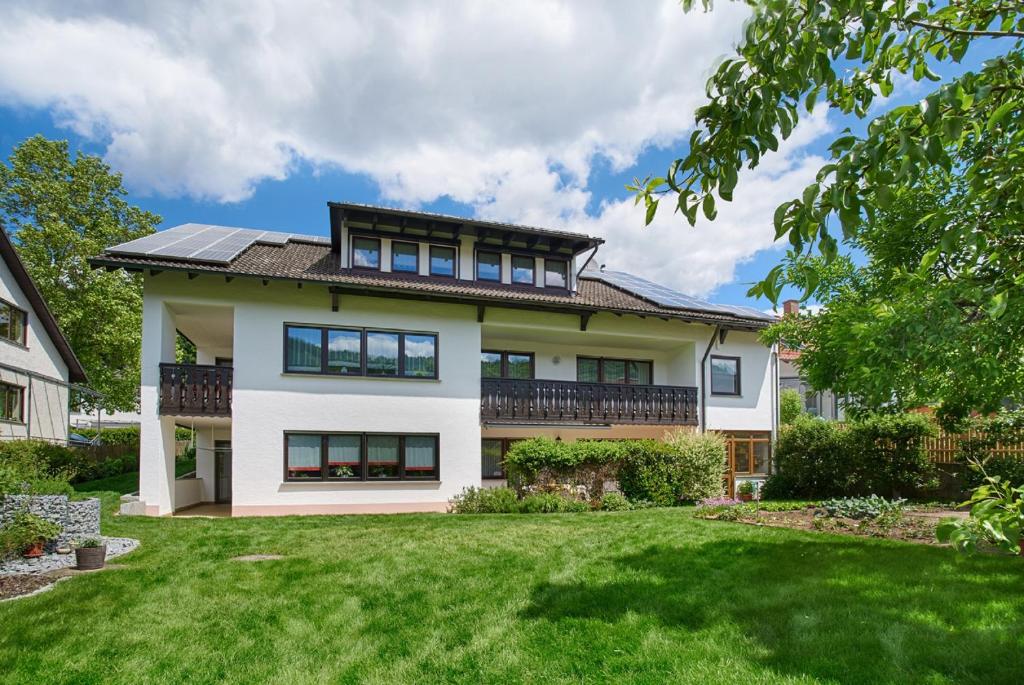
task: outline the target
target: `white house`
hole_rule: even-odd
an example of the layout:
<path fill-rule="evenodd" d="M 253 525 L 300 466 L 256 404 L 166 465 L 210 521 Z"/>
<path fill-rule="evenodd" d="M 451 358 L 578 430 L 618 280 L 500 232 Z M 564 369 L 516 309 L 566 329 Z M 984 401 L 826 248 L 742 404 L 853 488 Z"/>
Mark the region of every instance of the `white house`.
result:
<path fill-rule="evenodd" d="M 25 268 L 5 230 L 0 228 L 0 348 L 0 439 L 39 439 L 64 443 L 68 439 L 70 384 L 84 382 L 87 376 Z"/>
<path fill-rule="evenodd" d="M 759 342 L 758 333 L 772 318 L 752 308 L 710 305 L 628 274 L 589 269 L 602 240 L 574 233 L 354 204 L 329 203 L 331 239 L 188 223 L 111 249 L 93 261 L 93 266 L 144 274 L 140 496 L 145 513 L 162 516 L 198 502 L 229 502 L 232 515 L 444 510 L 447 500 L 467 487 L 501 482 L 501 456 L 511 440 L 543 434 L 562 439 L 656 437 L 677 426 L 727 433 L 735 477 L 767 473 L 777 410 L 777 366 L 774 351 Z M 197 480 L 174 482 L 174 425 L 197 429 Z M 197 345 L 198 365 L 175 364 L 175 341 L 178 330 Z"/>

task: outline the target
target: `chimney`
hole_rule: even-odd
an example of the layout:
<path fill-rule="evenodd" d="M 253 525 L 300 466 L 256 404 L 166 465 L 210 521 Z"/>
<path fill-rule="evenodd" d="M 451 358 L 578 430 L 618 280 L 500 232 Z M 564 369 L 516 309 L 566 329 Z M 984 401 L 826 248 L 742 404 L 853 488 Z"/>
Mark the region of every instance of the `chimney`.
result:
<path fill-rule="evenodd" d="M 799 316 L 799 300 L 792 299 L 784 301 L 783 305 L 784 315 L 790 315 Z"/>

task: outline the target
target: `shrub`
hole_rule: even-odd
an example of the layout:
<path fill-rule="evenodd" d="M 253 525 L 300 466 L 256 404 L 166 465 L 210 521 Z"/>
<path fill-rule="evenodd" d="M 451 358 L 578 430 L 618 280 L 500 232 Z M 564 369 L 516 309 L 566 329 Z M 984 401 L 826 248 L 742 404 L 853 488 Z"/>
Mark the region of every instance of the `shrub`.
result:
<path fill-rule="evenodd" d="M 600 508 L 605 511 L 623 511 L 633 509 L 632 505 L 626 497 L 619 493 L 610 492 L 604 494 L 601 499 Z"/>
<path fill-rule="evenodd" d="M 5 556 L 22 551 L 33 544 L 55 538 L 61 533 L 61 526 L 36 515 L 23 510 L 16 513 L 11 521 L 0 530 L 0 552 Z"/>
<path fill-rule="evenodd" d="M 638 440 L 623 443 L 623 454 L 618 476 L 620 490 L 630 501 L 647 500 L 658 506 L 668 506 L 677 504 L 680 499 L 677 472 L 674 462 L 678 453 L 667 444 L 652 440 Z"/>
<path fill-rule="evenodd" d="M 725 438 L 717 433 L 708 433 L 702 434 L 684 430 L 679 430 L 666 434 L 664 441 L 677 453 L 675 463 L 679 500 L 693 501 L 721 495 L 723 488 L 723 478 L 727 470 L 727 446 Z"/>
<path fill-rule="evenodd" d="M 570 443 L 540 437 L 516 442 L 510 447 L 505 459 L 510 481 L 522 492 L 529 486 L 543 490 L 556 491 L 581 487 L 586 491 L 586 497 L 596 503 L 602 496 L 605 481 L 614 480 L 618 463 L 621 458 L 623 442 L 612 441 L 582 440 Z"/>
<path fill-rule="evenodd" d="M 781 425 L 788 425 L 792 423 L 800 416 L 804 414 L 804 400 L 799 391 L 792 388 L 782 389 L 779 398 L 780 403 L 779 410 L 779 416 Z"/>
<path fill-rule="evenodd" d="M 586 502 L 552 493 L 535 493 L 526 496 L 519 503 L 519 512 L 524 513 L 555 513 L 588 511 L 590 507 Z"/>
<path fill-rule="evenodd" d="M 495 488 L 483 488 L 469 487 L 453 497 L 450 503 L 449 511 L 453 513 L 468 514 L 497 513 L 514 513 L 519 511 L 519 502 L 515 491 L 510 488 L 503 487 Z"/>
<path fill-rule="evenodd" d="M 846 494 L 849 483 L 846 444 L 845 437 L 838 425 L 805 414 L 798 417 L 789 425 L 781 428 L 774 455 L 776 473 L 769 477 L 762 489 L 762 499 L 783 499 L 840 496 Z"/>
<path fill-rule="evenodd" d="M 69 451 L 67 448 L 36 440 L 0 441 L 0 496 L 8 494 L 32 494 L 37 495 L 72 494 L 73 490 L 69 484 L 75 473 L 66 463 L 66 459 L 55 458 L 54 455 Z M 55 466 L 50 459 L 59 464 Z"/>
<path fill-rule="evenodd" d="M 888 500 L 873 494 L 867 497 L 858 497 L 840 498 L 823 501 L 821 505 L 829 516 L 857 519 L 874 519 L 887 514 L 901 514 L 907 501 L 903 499 Z"/>
<path fill-rule="evenodd" d="M 101 444 L 106 445 L 119 445 L 131 447 L 135 451 L 139 450 L 140 440 L 140 426 L 126 426 L 122 427 L 103 428 L 101 432 L 94 428 L 84 428 L 72 427 L 71 431 L 91 440 L 97 436 L 97 434 L 101 434 Z M 176 429 L 180 431 L 184 429 Z"/>
<path fill-rule="evenodd" d="M 1019 486 L 1024 484 L 1024 455 L 1000 455 L 986 457 L 983 461 L 984 471 L 976 467 L 969 468 L 964 475 L 964 484 L 967 489 L 973 490 L 985 484 L 985 476 L 999 476 L 1001 480 Z"/>

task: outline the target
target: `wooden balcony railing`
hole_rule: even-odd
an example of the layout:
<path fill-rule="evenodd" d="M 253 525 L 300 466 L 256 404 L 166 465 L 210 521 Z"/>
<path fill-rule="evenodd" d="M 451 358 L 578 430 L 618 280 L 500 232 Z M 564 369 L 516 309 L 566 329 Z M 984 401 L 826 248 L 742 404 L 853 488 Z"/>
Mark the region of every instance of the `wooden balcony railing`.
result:
<path fill-rule="evenodd" d="M 160 366 L 160 414 L 165 415 L 192 416 L 230 416 L 233 375 L 232 367 L 225 366 L 163 363 Z"/>
<path fill-rule="evenodd" d="M 594 383 L 548 380 L 494 379 L 485 377 L 481 384 L 481 420 L 489 423 L 640 424 L 693 425 L 698 424 L 698 395 L 696 387 Z"/>

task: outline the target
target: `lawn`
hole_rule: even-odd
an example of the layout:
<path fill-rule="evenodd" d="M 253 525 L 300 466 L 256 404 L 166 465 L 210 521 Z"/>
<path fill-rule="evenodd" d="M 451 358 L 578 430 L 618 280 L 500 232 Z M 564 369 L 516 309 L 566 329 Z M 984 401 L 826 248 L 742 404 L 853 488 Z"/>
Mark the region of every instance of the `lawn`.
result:
<path fill-rule="evenodd" d="M 139 487 L 139 471 L 116 475 L 111 477 L 78 483 L 73 486 L 78 493 L 98 492 L 114 492 L 120 494 L 127 494 L 137 491 Z M 180 460 L 175 463 L 176 476 L 180 476 L 195 470 L 195 459 L 189 460 Z"/>
<path fill-rule="evenodd" d="M 141 538 L 142 548 L 118 562 L 125 567 L 74 578 L 43 594 L 0 605 L 0 682 L 249 683 L 333 682 L 406 683 L 430 682 L 861 683 L 1019 683 L 1024 665 L 1024 561 L 1011 558 L 961 558 L 945 548 L 695 519 L 687 508 L 612 513 L 484 516 L 409 515 L 251 519 L 106 519 L 104 533 Z M 244 563 L 230 558 L 249 553 L 282 553 L 284 560 Z"/>

